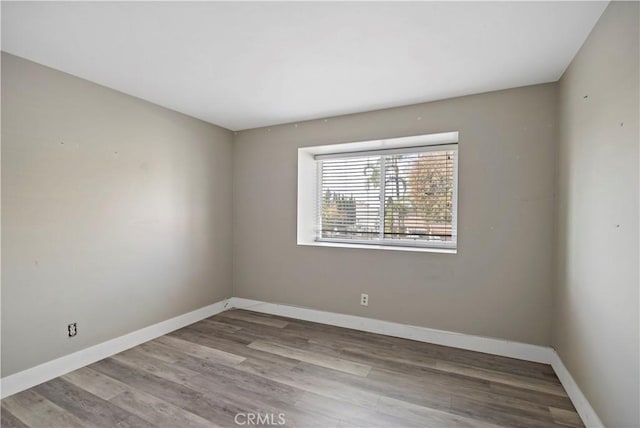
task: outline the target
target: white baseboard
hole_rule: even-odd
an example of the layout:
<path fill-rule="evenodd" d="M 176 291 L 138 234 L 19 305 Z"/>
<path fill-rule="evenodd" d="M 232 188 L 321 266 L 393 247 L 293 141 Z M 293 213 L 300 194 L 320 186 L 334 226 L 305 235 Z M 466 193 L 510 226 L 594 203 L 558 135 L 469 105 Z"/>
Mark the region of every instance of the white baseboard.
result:
<path fill-rule="evenodd" d="M 2 378 L 0 382 L 0 396 L 4 398 L 80 368 L 158 337 L 224 311 L 232 307 L 227 299 L 193 311 L 147 327 L 56 359 L 6 377 Z"/>
<path fill-rule="evenodd" d="M 430 343 L 551 365 L 569 396 L 587 428 L 602 428 L 603 424 L 563 363 L 556 351 L 549 347 L 535 345 L 487 337 L 470 335 L 440 330 L 306 308 L 233 297 L 113 339 L 42 364 L 0 379 L 0 396 L 4 398 L 100 360 L 211 316 L 232 308 L 244 309 L 292 318 Z"/>
<path fill-rule="evenodd" d="M 551 364 L 552 348 L 518 342 L 446 331 L 356 316 L 318 310 L 233 297 L 230 301 L 232 307 L 320 323 L 419 341 L 519 359 L 547 364 Z"/>
<path fill-rule="evenodd" d="M 590 404 L 555 350 L 553 349 L 551 365 L 572 402 L 586 427 L 587 428 L 603 428 L 604 425 L 593 408 Z"/>
<path fill-rule="evenodd" d="M 287 305 L 270 303 L 254 300 L 234 297 L 230 299 L 231 307 L 325 324 L 392 336 L 441 345 L 551 365 L 587 428 L 602 428 L 603 425 L 596 413 L 562 362 L 559 356 L 553 348 L 493 338 L 458 333 L 355 316 Z"/>

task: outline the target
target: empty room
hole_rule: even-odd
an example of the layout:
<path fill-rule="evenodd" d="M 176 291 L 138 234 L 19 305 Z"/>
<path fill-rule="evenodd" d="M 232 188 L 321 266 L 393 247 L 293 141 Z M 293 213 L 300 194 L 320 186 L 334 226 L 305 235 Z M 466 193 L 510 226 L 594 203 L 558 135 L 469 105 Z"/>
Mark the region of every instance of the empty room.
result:
<path fill-rule="evenodd" d="M 299 427 L 338 428 L 579 427 L 640 428 L 640 2 L 606 1 L 475 2 L 315 1 L 162 2 L 1 1 L 1 428 L 132 427 Z"/>

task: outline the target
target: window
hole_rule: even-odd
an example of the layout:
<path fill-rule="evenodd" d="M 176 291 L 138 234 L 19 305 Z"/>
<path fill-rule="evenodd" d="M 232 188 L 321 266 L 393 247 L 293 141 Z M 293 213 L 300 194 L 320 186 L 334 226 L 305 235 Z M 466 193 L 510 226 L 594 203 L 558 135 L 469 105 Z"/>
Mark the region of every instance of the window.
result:
<path fill-rule="evenodd" d="M 316 177 L 314 181 L 315 189 L 307 188 L 308 192 L 314 194 L 313 242 L 320 243 L 386 247 L 434 248 L 455 250 L 457 238 L 456 222 L 457 212 L 457 133 L 447 133 L 362 143 L 318 147 L 312 157 Z M 314 148 L 300 149 L 312 153 Z M 421 141 L 424 145 L 412 145 Z M 307 159 L 307 168 L 312 163 Z"/>

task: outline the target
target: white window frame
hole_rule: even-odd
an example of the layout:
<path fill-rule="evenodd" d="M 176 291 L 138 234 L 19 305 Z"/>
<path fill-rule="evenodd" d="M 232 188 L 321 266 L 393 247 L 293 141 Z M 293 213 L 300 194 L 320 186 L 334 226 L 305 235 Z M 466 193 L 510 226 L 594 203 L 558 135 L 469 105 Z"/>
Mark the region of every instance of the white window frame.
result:
<path fill-rule="evenodd" d="M 457 253 L 458 231 L 457 225 L 458 215 L 458 132 L 439 133 L 369 141 L 355 142 L 298 148 L 298 188 L 297 245 L 391 250 L 446 253 Z M 372 154 L 379 155 L 438 150 L 455 150 L 453 178 L 454 184 L 452 215 L 452 232 L 455 238 L 453 242 L 435 242 L 400 240 L 371 241 L 328 238 L 320 238 L 317 229 L 321 213 L 318 204 L 320 188 L 321 174 L 318 160 Z"/>

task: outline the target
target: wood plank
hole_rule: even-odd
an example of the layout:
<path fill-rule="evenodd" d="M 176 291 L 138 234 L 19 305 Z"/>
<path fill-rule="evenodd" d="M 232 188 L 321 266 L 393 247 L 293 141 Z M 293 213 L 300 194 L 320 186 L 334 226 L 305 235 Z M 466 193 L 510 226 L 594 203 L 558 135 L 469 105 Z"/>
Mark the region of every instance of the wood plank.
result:
<path fill-rule="evenodd" d="M 93 364 L 91 368 L 106 375 L 126 383 L 134 388 L 147 393 L 199 416 L 217 425 L 226 426 L 233 425 L 235 414 L 244 410 L 221 400 L 212 400 L 204 396 L 199 392 L 178 383 L 172 382 L 157 376 L 126 365 L 110 358 Z"/>
<path fill-rule="evenodd" d="M 289 369 L 285 370 L 265 370 L 261 363 L 257 364 L 251 359 L 249 359 L 235 367 L 236 369 L 246 371 L 266 378 L 278 383 L 292 387 L 302 391 L 311 392 L 323 396 L 363 406 L 373 406 L 379 398 L 377 394 L 327 379 L 322 378 L 318 379 L 305 376 L 301 376 Z"/>
<path fill-rule="evenodd" d="M 248 358 L 258 359 L 267 362 L 271 362 L 280 366 L 291 366 L 297 364 L 298 361 L 248 347 L 246 346 L 252 341 L 245 341 L 239 342 L 217 335 L 213 336 L 190 329 L 183 329 L 170 333 L 169 336 L 176 337 L 206 346 L 211 348 L 225 351 L 230 353 Z"/>
<path fill-rule="evenodd" d="M 220 350 L 201 345 L 170 336 L 164 336 L 155 340 L 159 343 L 171 347 L 176 348 L 189 355 L 208 361 L 224 364 L 234 365 L 240 363 L 247 358 Z"/>
<path fill-rule="evenodd" d="M 216 425 L 211 422 L 201 417 L 153 396 L 143 392 L 130 389 L 112 398 L 110 401 L 114 404 L 160 427 L 165 426 L 197 428 L 210 428 Z"/>
<path fill-rule="evenodd" d="M 347 373 L 331 370 L 306 363 L 301 363 L 289 371 L 295 380 L 303 380 L 311 384 L 331 385 L 332 389 L 343 388 L 348 384 L 350 393 L 361 394 L 365 392 L 376 398 L 374 404 L 379 401 L 381 397 L 390 397 L 427 407 L 444 410 L 450 409 L 451 394 L 447 391 L 443 391 L 439 387 L 433 388 L 415 387 L 414 384 L 403 382 L 392 383 L 370 377 L 373 371 L 366 377 L 355 376 Z"/>
<path fill-rule="evenodd" d="M 509 427 L 522 427 L 541 428 L 555 425 L 548 412 L 541 413 L 538 409 L 518 409 L 510 407 L 501 402 L 493 401 L 475 397 L 454 396 L 452 399 L 450 412 L 482 421 Z"/>
<path fill-rule="evenodd" d="M 549 409 L 553 419 L 557 424 L 573 427 L 582 427 L 583 425 L 581 420 L 579 416 L 574 411 L 570 411 L 565 409 L 561 409 L 553 407 L 550 407 Z"/>
<path fill-rule="evenodd" d="M 547 393 L 566 397 L 567 395 L 561 385 L 540 380 L 512 374 L 508 373 L 502 373 L 497 371 L 460 364 L 438 361 L 435 368 L 439 370 L 494 382 Z"/>
<path fill-rule="evenodd" d="M 171 347 L 166 346 L 160 343 L 156 339 L 145 343 L 137 347 L 139 351 L 154 357 L 154 358 L 170 363 L 174 363 L 180 359 L 184 357 L 185 354 L 179 350 Z"/>
<path fill-rule="evenodd" d="M 85 422 L 90 426 L 109 427 L 153 427 L 153 425 L 123 409 L 84 390 L 60 378 L 57 378 L 35 387 L 34 390 L 47 399 L 65 410 L 79 419 Z"/>
<path fill-rule="evenodd" d="M 99 426 L 183 426 L 187 427 L 234 426 L 236 413 L 284 414 L 288 426 L 319 427 L 486 427 L 583 427 L 582 422 L 550 366 L 288 318 L 242 310 L 222 313 L 73 372 L 2 401 L 2 427 L 26 428 Z"/>
<path fill-rule="evenodd" d="M 135 369 L 141 371 L 154 375 L 177 384 L 186 384 L 190 379 L 198 374 L 179 365 L 173 365 L 152 357 L 136 348 L 134 348 L 110 357 L 112 359 Z"/>
<path fill-rule="evenodd" d="M 230 333 L 236 337 L 243 336 L 251 339 L 251 341 L 256 340 L 260 338 L 285 342 L 285 344 L 290 344 L 295 346 L 308 344 L 309 339 L 309 335 L 302 331 L 294 331 L 279 327 L 250 322 L 240 319 L 233 319 L 232 321 L 234 326 L 238 327 L 238 329 Z M 209 329 L 209 324 L 205 326 Z M 216 331 L 213 328 L 211 332 Z"/>
<path fill-rule="evenodd" d="M 122 383 L 103 375 L 87 367 L 85 367 L 69 373 L 61 377 L 65 380 L 103 399 L 108 400 L 119 394 L 128 390 L 129 388 L 126 384 Z"/>
<path fill-rule="evenodd" d="M 568 397 L 566 397 L 529 390 L 519 388 L 508 385 L 494 383 L 490 383 L 490 391 L 502 397 L 510 397 L 516 399 L 520 399 L 527 402 L 537 405 L 560 408 L 572 411 L 575 411 L 573 405 Z"/>
<path fill-rule="evenodd" d="M 27 425 L 15 416 L 3 405 L 0 408 L 0 427 L 5 428 L 28 428 L 28 425 Z"/>
<path fill-rule="evenodd" d="M 419 422 L 410 420 L 400 417 L 400 418 L 380 412 L 374 407 L 366 407 L 343 402 L 332 398 L 308 392 L 305 392 L 296 403 L 297 407 L 307 410 L 313 410 L 321 414 L 326 414 L 331 415 L 339 420 L 339 426 L 352 426 L 377 428 L 396 427 L 419 427 L 424 426 Z"/>
<path fill-rule="evenodd" d="M 9 397 L 2 400 L 2 408 L 7 410 L 22 422 L 31 427 L 40 427 L 55 426 L 77 428 L 89 426 L 73 415 L 40 395 L 31 389 L 30 389 Z"/>
<path fill-rule="evenodd" d="M 319 354 L 282 345 L 267 342 L 258 340 L 248 345 L 251 348 L 297 360 L 327 368 L 363 377 L 367 375 L 371 369 L 371 366 L 361 364 L 343 359 Z"/>
<path fill-rule="evenodd" d="M 468 428 L 474 427 L 491 428 L 497 428 L 499 425 L 469 417 L 463 416 L 447 411 L 419 405 L 409 402 L 388 397 L 381 397 L 377 404 L 378 410 L 383 413 L 393 415 L 404 420 L 409 420 L 418 423 L 422 426 L 445 427 Z"/>
<path fill-rule="evenodd" d="M 245 390 L 258 392 L 267 397 L 273 397 L 281 401 L 292 402 L 296 400 L 301 393 L 298 389 L 272 380 L 260 375 L 237 369 L 237 367 L 233 367 L 217 364 L 194 358 L 186 358 L 180 361 L 180 366 L 198 373 L 200 377 L 212 378 L 218 381 L 222 388 L 229 389 L 240 388 Z M 264 367 L 265 372 L 270 370 L 270 366 L 261 360 L 251 359 L 255 364 Z"/>
<path fill-rule="evenodd" d="M 237 319 L 253 323 L 260 324 L 273 327 L 282 328 L 286 327 L 290 323 L 284 320 L 270 317 L 266 317 L 247 311 L 231 310 L 219 314 L 219 319 Z"/>
<path fill-rule="evenodd" d="M 358 348 L 366 353 L 393 352 L 398 356 L 402 355 L 409 360 L 419 360 L 423 358 L 437 359 L 471 365 L 479 367 L 534 377 L 559 383 L 552 368 L 548 365 L 460 349 L 399 338 L 377 335 L 377 334 L 342 328 L 294 320 L 284 329 L 303 332 L 313 331 L 310 341 L 319 345 L 332 346 L 339 348 Z"/>
<path fill-rule="evenodd" d="M 233 324 L 224 322 L 224 320 L 215 318 L 215 316 L 210 318 L 205 319 L 198 323 L 204 326 L 213 331 L 217 331 L 233 333 L 241 329 L 241 327 Z M 235 323 L 235 320 L 231 321 Z"/>

